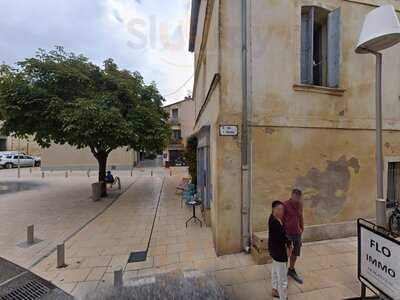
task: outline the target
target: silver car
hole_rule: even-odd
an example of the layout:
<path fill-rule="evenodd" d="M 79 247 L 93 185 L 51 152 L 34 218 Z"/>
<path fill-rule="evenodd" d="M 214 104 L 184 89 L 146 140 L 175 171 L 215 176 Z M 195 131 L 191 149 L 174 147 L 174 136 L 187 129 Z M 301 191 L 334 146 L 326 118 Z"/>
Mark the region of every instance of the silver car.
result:
<path fill-rule="evenodd" d="M 36 163 L 34 158 L 33 157 L 21 154 L 8 154 L 0 156 L 0 167 L 6 168 L 9 169 L 20 166 L 21 167 L 34 167 Z"/>

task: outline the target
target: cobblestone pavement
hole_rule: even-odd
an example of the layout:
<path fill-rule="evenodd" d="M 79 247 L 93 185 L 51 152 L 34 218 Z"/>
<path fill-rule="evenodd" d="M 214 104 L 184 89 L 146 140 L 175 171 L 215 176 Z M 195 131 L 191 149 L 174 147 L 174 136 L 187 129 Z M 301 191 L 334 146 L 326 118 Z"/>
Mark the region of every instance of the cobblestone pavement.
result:
<path fill-rule="evenodd" d="M 191 209 L 185 206 L 181 207 L 180 198 L 175 192 L 175 188 L 183 174 L 172 176 L 168 173 L 159 172 L 153 176 L 143 176 L 107 210 L 66 243 L 67 268 L 56 269 L 56 259 L 54 254 L 35 266 L 32 270 L 79 298 L 113 284 L 113 270 L 118 266 L 124 267 L 124 284 L 135 282 L 149 282 L 161 274 L 177 271 L 183 275 L 191 273 L 195 270 L 207 275 L 207 278 L 214 278 L 224 286 L 233 299 L 255 300 L 260 299 L 271 299 L 270 265 L 256 265 L 251 256 L 243 253 L 217 257 L 214 251 L 211 229 L 192 224 L 185 228 L 185 222 L 191 215 Z M 298 264 L 298 272 L 304 277 L 304 284 L 301 285 L 289 280 L 289 299 L 341 299 L 358 296 L 360 290 L 356 274 L 356 238 L 345 239 L 304 244 L 303 254 Z M 129 252 L 141 251 L 146 249 L 159 196 L 160 203 L 151 240 L 147 261 L 127 264 Z"/>
<path fill-rule="evenodd" d="M 91 200 L 91 183 L 96 182 L 96 175 L 94 171 L 89 178 L 85 172 L 75 172 L 69 173 L 67 179 L 64 172 L 46 172 L 43 179 L 39 169 L 27 169 L 21 169 L 21 178 L 17 179 L 17 170 L 0 170 L 0 256 L 10 260 L 25 267 L 29 267 L 53 250 L 58 243 L 69 237 L 106 208 L 121 192 L 114 188 L 109 193 L 109 197 L 96 202 Z M 131 177 L 129 172 L 118 174 L 122 179 L 123 191 L 141 174 L 137 172 Z M 26 228 L 33 223 L 35 230 L 35 238 L 40 241 L 29 247 L 26 243 L 27 236 Z"/>

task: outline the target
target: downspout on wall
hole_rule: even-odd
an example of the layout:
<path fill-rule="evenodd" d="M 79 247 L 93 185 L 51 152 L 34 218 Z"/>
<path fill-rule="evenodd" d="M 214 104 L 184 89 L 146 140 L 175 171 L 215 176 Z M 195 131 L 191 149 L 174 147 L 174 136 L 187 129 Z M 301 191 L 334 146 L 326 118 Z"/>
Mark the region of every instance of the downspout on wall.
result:
<path fill-rule="evenodd" d="M 251 88 L 248 69 L 249 69 L 248 63 L 249 57 L 248 53 L 249 45 L 249 31 L 248 0 L 241 0 L 241 24 L 242 46 L 242 53 L 241 57 L 242 63 L 242 124 L 241 147 L 241 153 L 242 189 L 241 218 L 242 238 L 242 247 L 246 252 L 250 252 L 251 234 L 251 128 L 250 124 L 251 116 Z"/>

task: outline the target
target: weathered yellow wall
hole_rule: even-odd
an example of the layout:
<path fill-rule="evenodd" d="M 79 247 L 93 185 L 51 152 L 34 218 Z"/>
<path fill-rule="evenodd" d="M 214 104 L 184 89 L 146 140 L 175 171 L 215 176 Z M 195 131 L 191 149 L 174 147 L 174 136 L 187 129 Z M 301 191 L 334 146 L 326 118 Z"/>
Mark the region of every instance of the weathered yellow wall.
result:
<path fill-rule="evenodd" d="M 365 15 L 377 5 L 392 3 L 400 10 L 400 3 L 393 0 L 382 1 L 366 0 L 355 1 L 345 0 L 254 0 L 249 2 L 250 41 L 248 50 L 250 54 L 248 62 L 252 115 L 251 171 L 252 185 L 252 230 L 265 230 L 271 200 L 286 200 L 294 186 L 305 190 L 305 216 L 307 225 L 343 222 L 361 217 L 374 217 L 375 186 L 374 133 L 375 120 L 374 75 L 374 57 L 370 55 L 356 55 L 354 51 Z M 203 6 L 200 12 L 198 33 L 207 38 L 204 51 L 200 50 L 201 37 L 197 35 L 195 53 L 196 74 L 194 88 L 197 122 L 195 126 L 196 131 L 205 125 L 211 125 L 211 149 L 213 196 L 211 215 L 214 237 L 218 254 L 240 251 L 242 186 L 241 159 L 241 137 L 219 137 L 217 128 L 222 124 L 235 124 L 241 128 L 242 113 L 241 48 L 241 1 L 222 0 L 216 1 L 202 1 Z M 300 83 L 300 37 L 301 9 L 302 5 L 315 5 L 331 10 L 341 7 L 341 59 L 340 88 L 346 90 L 340 96 L 335 96 L 313 91 L 297 91 L 293 86 Z M 385 155 L 400 156 L 400 145 L 397 141 L 400 136 L 400 86 L 395 79 L 400 78 L 400 45 L 384 52 L 383 96 L 384 100 Z M 220 73 L 221 79 L 208 103 L 203 104 L 214 72 Z M 207 31 L 207 24 L 204 20 L 205 2 L 214 3 L 213 14 L 207 34 L 203 35 L 203 25 Z M 210 65 L 209 46 L 217 43 L 217 61 Z"/>
<path fill-rule="evenodd" d="M 240 135 L 236 137 L 217 136 L 218 149 L 217 160 L 219 183 L 218 187 L 217 214 L 219 224 L 219 241 L 221 253 L 231 253 L 241 251 L 241 202 L 242 188 L 241 155 Z M 241 5 L 240 1 L 221 1 L 220 8 L 220 72 L 221 76 L 220 89 L 220 113 L 217 126 L 225 124 L 241 126 L 241 92 L 241 33 L 240 29 L 241 11 Z"/>
<path fill-rule="evenodd" d="M 373 217 L 375 206 L 375 136 L 373 131 L 375 123 L 374 73 L 375 67 L 373 55 L 357 55 L 354 51 L 365 15 L 374 7 L 347 1 L 328 0 L 324 1 L 314 1 L 268 0 L 266 1 L 253 1 L 252 25 L 252 36 L 258 40 L 253 46 L 253 62 L 252 66 L 253 86 L 253 170 L 252 221 L 254 231 L 265 230 L 265 218 L 270 212 L 271 201 L 288 199 L 292 187 L 301 187 L 305 192 L 305 220 L 308 225 L 331 223 L 354 220 L 358 217 Z M 292 85 L 300 83 L 300 22 L 302 5 L 318 5 L 331 10 L 341 6 L 342 22 L 341 37 L 342 49 L 340 82 L 340 88 L 346 89 L 343 96 L 334 96 L 317 93 L 295 91 Z M 384 51 L 383 98 L 384 128 L 400 130 L 400 86 L 394 78 L 400 78 L 400 46 Z M 385 142 L 395 146 L 391 151 L 387 147 L 385 155 L 400 155 L 398 143 L 400 132 L 388 131 L 385 135 Z M 367 1 L 378 3 L 393 3 L 393 1 Z"/>

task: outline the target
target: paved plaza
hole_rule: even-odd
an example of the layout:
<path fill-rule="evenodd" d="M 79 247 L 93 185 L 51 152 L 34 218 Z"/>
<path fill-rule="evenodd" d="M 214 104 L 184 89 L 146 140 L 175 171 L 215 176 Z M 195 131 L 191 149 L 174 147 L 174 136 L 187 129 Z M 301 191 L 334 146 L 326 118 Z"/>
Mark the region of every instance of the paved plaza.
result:
<path fill-rule="evenodd" d="M 0 256 L 10 260 L 25 267 L 31 266 L 54 249 L 56 245 L 71 236 L 89 221 L 94 218 L 113 202 L 121 192 L 114 188 L 109 193 L 109 197 L 97 202 L 91 200 L 91 184 L 97 180 L 97 174 L 92 171 L 89 178 L 85 172 L 75 171 L 69 174 L 67 179 L 64 172 L 46 172 L 44 179 L 39 169 L 33 169 L 23 168 L 21 172 L 21 178 L 17 179 L 17 169 L 6 170 L 0 169 Z M 122 191 L 130 186 L 142 172 L 135 172 L 131 178 L 129 171 L 118 174 L 122 179 Z M 25 229 L 33 223 L 35 230 L 35 238 L 40 241 L 31 246 L 26 245 L 27 234 Z"/>
<path fill-rule="evenodd" d="M 66 268 L 56 269 L 56 257 L 54 253 L 35 266 L 32 270 L 78 298 L 111 286 L 113 282 L 113 271 L 120 266 L 124 271 L 124 284 L 136 282 L 149 282 L 161 274 L 175 272 L 185 275 L 197 271 L 214 279 L 224 286 L 233 299 L 271 299 L 270 269 L 271 265 L 256 265 L 251 256 L 244 253 L 216 257 L 213 245 L 211 229 L 192 224 L 185 228 L 185 221 L 191 216 L 191 209 L 185 206 L 181 207 L 180 198 L 175 192 L 175 188 L 183 174 L 170 176 L 170 172 L 154 171 L 154 177 L 145 171 L 126 192 L 103 213 L 66 242 Z M 305 284 L 301 285 L 289 280 L 289 299 L 342 299 L 359 295 L 360 289 L 356 274 L 356 238 L 304 244 L 302 257 L 298 265 L 298 270 L 304 278 Z M 147 260 L 143 262 L 127 264 L 130 252 L 145 250 L 149 239 L 155 213 L 156 217 Z"/>

